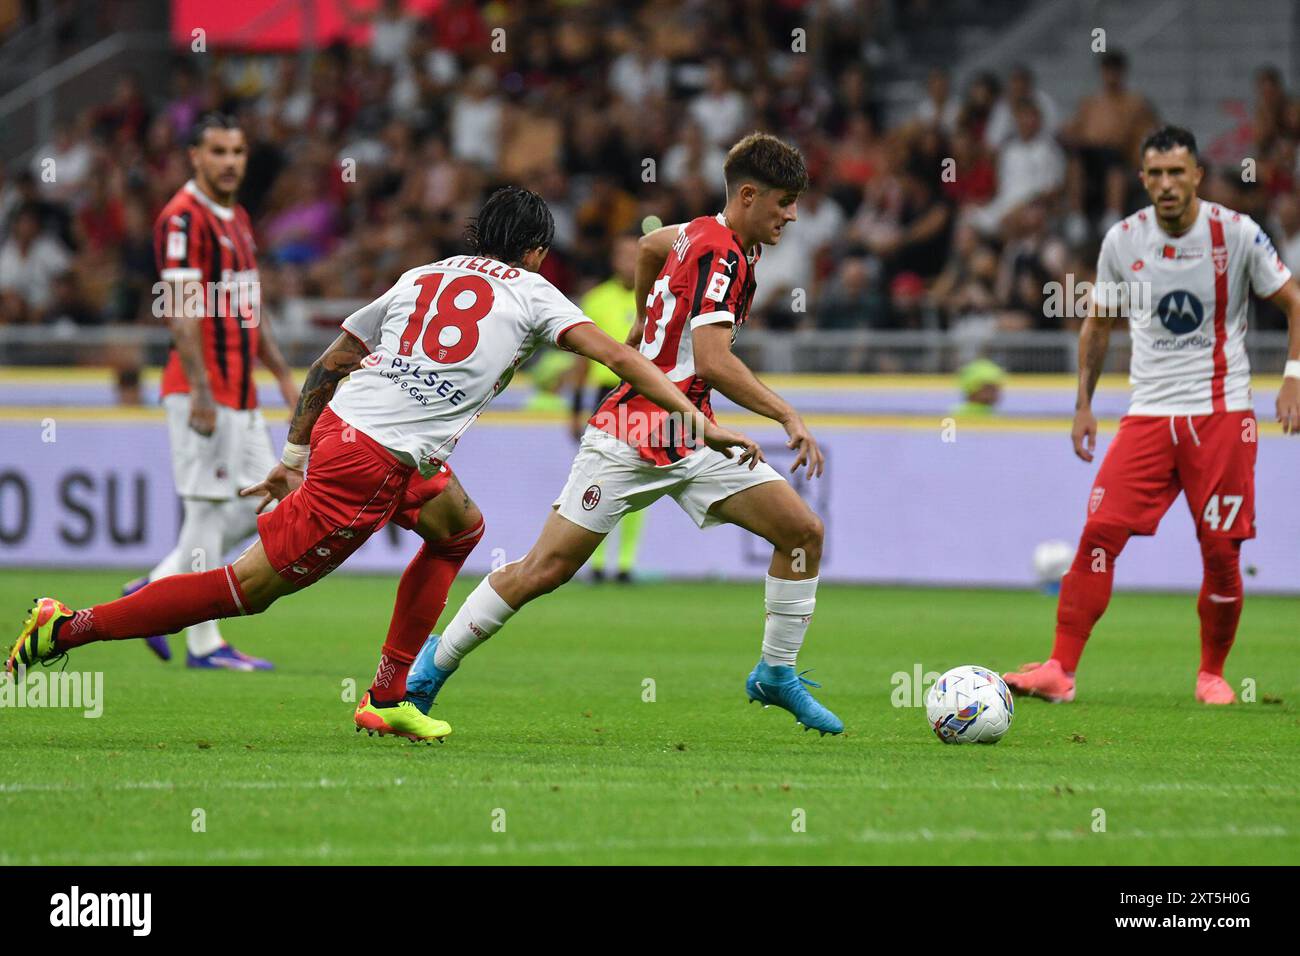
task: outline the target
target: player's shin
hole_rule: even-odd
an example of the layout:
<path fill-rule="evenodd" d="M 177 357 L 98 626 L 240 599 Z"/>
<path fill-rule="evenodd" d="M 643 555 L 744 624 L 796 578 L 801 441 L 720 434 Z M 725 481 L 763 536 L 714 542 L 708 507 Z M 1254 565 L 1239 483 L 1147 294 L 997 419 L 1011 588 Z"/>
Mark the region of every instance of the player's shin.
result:
<path fill-rule="evenodd" d="M 1240 541 L 1206 537 L 1201 540 L 1204 575 L 1198 601 L 1202 653 L 1200 672 L 1222 677 L 1226 658 L 1234 642 L 1243 604 L 1243 590 L 1239 562 Z"/>
<path fill-rule="evenodd" d="M 790 580 L 774 577 L 769 574 L 766 578 L 765 593 L 765 608 L 766 612 L 762 650 L 762 660 L 772 666 L 794 666 L 815 609 L 818 577 L 801 580 Z"/>
<path fill-rule="evenodd" d="M 1089 522 L 1085 526 L 1072 566 L 1062 580 L 1057 612 L 1057 623 L 1052 657 L 1067 675 L 1076 670 L 1085 645 L 1095 625 L 1107 608 L 1112 593 L 1115 562 L 1131 533 L 1120 527 Z"/>
<path fill-rule="evenodd" d="M 492 587 L 489 576 L 484 578 L 466 600 L 442 634 L 438 644 L 433 663 L 442 671 L 451 671 L 457 668 L 464 657 L 500 630 L 515 612 Z"/>
<path fill-rule="evenodd" d="M 426 542 L 404 571 L 398 590 L 392 617 L 371 692 L 372 701 L 378 706 L 402 700 L 406 693 L 408 672 L 415 658 L 445 607 L 450 587 L 463 564 L 483 535 L 484 524 L 481 519 L 474 527 L 442 541 Z"/>
<path fill-rule="evenodd" d="M 201 572 L 220 565 L 223 556 L 222 539 L 228 502 L 187 498 L 184 502 L 184 520 L 179 538 L 180 572 Z M 220 649 L 224 643 L 218 626 L 212 621 L 199 621 L 186 632 L 186 643 L 189 654 L 199 658 Z"/>
<path fill-rule="evenodd" d="M 232 566 L 223 566 L 207 572 L 175 575 L 150 584 L 126 597 L 76 612 L 73 617 L 62 623 L 56 634 L 57 649 L 64 651 L 97 641 L 129 639 L 176 632 L 184 627 L 208 620 L 243 615 L 252 611 Z"/>

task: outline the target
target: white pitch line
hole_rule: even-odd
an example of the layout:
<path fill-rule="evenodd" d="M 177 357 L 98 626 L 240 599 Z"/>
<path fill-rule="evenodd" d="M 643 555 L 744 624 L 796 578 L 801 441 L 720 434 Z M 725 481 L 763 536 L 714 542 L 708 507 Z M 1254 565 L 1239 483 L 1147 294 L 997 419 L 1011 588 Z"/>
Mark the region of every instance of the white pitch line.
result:
<path fill-rule="evenodd" d="M 242 780 L 218 780 L 195 782 L 153 780 L 104 783 L 0 783 L 0 795 L 101 791 L 125 792 L 142 791 L 244 790 L 259 791 L 292 790 L 315 790 L 419 784 L 435 785 L 441 788 L 512 789 L 559 787 L 563 789 L 643 789 L 648 785 L 644 781 L 584 779 L 494 781 L 402 778 L 353 780 L 319 779 L 294 781 Z M 1236 784 L 1171 781 L 1132 784 L 1076 782 L 1003 782 L 991 780 L 961 782 L 962 791 L 1016 792 L 1049 795 L 1113 792 L 1146 794 L 1181 792 L 1227 795 L 1254 794 L 1273 796 L 1300 796 L 1300 787 L 1275 783 L 1244 783 Z M 787 787 L 791 790 L 851 790 L 889 792 L 905 792 L 941 788 L 933 778 L 922 781 L 857 781 L 838 779 L 819 781 L 793 780 L 680 782 L 669 789 L 750 790 L 756 786 L 763 790 Z"/>
<path fill-rule="evenodd" d="M 1215 828 L 1142 830 L 1115 830 L 1105 834 L 1058 828 L 1036 831 L 988 831 L 969 828 L 950 830 L 919 829 L 896 831 L 869 830 L 833 836 L 751 834 L 739 837 L 614 839 L 583 843 L 574 841 L 516 842 L 505 837 L 500 841 L 465 844 L 444 843 L 421 846 L 400 845 L 383 848 L 382 855 L 389 858 L 442 860 L 451 855 L 499 857 L 521 855 L 711 849 L 786 848 L 817 846 L 918 844 L 970 842 L 974 841 L 1008 843 L 1155 840 L 1277 839 L 1294 836 L 1291 830 L 1279 826 L 1243 827 L 1230 826 Z M 149 850 L 83 855 L 72 853 L 33 855 L 25 858 L 0 853 L 0 865 L 48 865 L 63 861 L 84 865 L 187 863 L 260 862 L 270 859 L 325 860 L 342 859 L 352 861 L 373 848 L 369 845 L 334 845 L 327 842 L 312 846 L 223 848 L 207 851 Z"/>

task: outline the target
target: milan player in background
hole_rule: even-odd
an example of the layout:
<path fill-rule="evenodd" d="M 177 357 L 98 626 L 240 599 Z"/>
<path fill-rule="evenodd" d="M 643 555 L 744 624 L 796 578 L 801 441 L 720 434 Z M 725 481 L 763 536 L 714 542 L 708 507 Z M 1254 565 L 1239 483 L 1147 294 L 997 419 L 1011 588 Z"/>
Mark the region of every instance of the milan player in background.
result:
<path fill-rule="evenodd" d="M 218 566 L 228 550 L 256 533 L 256 503 L 238 495 L 238 490 L 261 480 L 276 463 L 269 432 L 258 405 L 253 363 L 255 356 L 275 376 L 287 406 L 293 408 L 299 393 L 261 310 L 254 237 L 248 213 L 235 200 L 246 169 L 248 150 L 244 134 L 232 117 L 208 113 L 193 127 L 188 151 L 194 175 L 163 208 L 154 227 L 155 254 L 174 343 L 162 379 L 162 399 L 168 424 L 174 480 L 185 514 L 176 547 L 149 574 L 125 585 L 124 596 L 162 577 Z M 186 633 L 188 667 L 249 671 L 271 669 L 270 662 L 241 653 L 223 640 L 216 620 L 190 626 Z M 148 637 L 148 646 L 165 661 L 172 655 L 165 635 Z"/>
<path fill-rule="evenodd" d="M 1238 554 L 1242 541 L 1255 536 L 1254 482 L 1257 436 L 1245 340 L 1249 293 L 1271 299 L 1288 314 L 1290 347 L 1275 412 L 1285 434 L 1300 434 L 1300 291 L 1265 232 L 1248 216 L 1197 198 L 1203 172 L 1193 134 L 1178 127 L 1163 127 L 1143 142 L 1141 179 L 1153 203 L 1109 228 L 1100 253 L 1091 311 L 1081 330 L 1078 398 L 1072 434 L 1076 455 L 1092 462 L 1098 428 L 1090 403 L 1105 360 L 1110 330 L 1118 313 L 1128 316 L 1132 336 L 1131 405 L 1105 455 L 1088 501 L 1088 514 L 1074 563 L 1062 580 L 1052 658 L 1004 676 L 1012 690 L 1061 703 L 1075 697 L 1075 671 L 1089 635 L 1109 604 L 1116 559 L 1131 535 L 1151 535 L 1181 490 L 1185 493 L 1200 543 L 1204 572 L 1198 603 L 1202 649 L 1195 698 L 1206 704 L 1232 704 L 1236 698 L 1222 671 L 1234 640 L 1244 601 Z M 1150 296 L 1133 296 L 1145 282 Z"/>

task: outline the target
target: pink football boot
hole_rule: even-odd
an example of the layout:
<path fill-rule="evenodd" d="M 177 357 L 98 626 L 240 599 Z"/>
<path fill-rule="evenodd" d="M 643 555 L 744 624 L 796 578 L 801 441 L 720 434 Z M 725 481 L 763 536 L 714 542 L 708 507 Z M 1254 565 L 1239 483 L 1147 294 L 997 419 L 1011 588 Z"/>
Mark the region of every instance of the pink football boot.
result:
<path fill-rule="evenodd" d="M 1053 658 L 1045 663 L 1040 664 L 1036 662 L 1023 665 L 1018 671 L 1006 673 L 1003 677 L 1008 686 L 1017 694 L 1039 697 L 1052 703 L 1069 702 L 1075 698 L 1075 681 L 1073 675 L 1067 675 L 1058 661 Z"/>
<path fill-rule="evenodd" d="M 1197 678 L 1196 699 L 1201 703 L 1213 705 L 1225 705 L 1235 703 L 1237 699 L 1232 688 L 1222 676 L 1200 671 Z"/>

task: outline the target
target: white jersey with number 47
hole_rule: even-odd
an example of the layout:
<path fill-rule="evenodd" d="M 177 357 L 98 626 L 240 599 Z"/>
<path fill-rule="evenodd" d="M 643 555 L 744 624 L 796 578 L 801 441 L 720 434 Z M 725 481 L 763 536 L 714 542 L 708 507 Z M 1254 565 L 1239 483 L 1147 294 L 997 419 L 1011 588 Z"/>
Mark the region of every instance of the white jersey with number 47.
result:
<path fill-rule="evenodd" d="M 518 365 L 541 343 L 557 345 L 565 330 L 590 320 L 541 275 L 488 258 L 464 255 L 452 257 L 406 272 L 386 294 L 346 318 L 341 327 L 364 344 L 370 353 L 337 391 L 329 406 L 345 421 L 429 476 L 439 470 L 460 437 L 507 382 Z"/>
<path fill-rule="evenodd" d="M 1095 297 L 1104 304 L 1115 289 L 1119 305 L 1127 304 L 1132 344 L 1130 375 L 1132 394 L 1129 415 L 1202 415 L 1223 411 L 1245 411 L 1253 408 L 1245 340 L 1250 291 L 1265 299 L 1277 292 L 1291 275 L 1265 232 L 1250 217 L 1202 200 L 1196 221 L 1186 233 L 1174 238 L 1159 227 L 1152 205 L 1113 225 L 1104 238 L 1098 263 Z"/>

